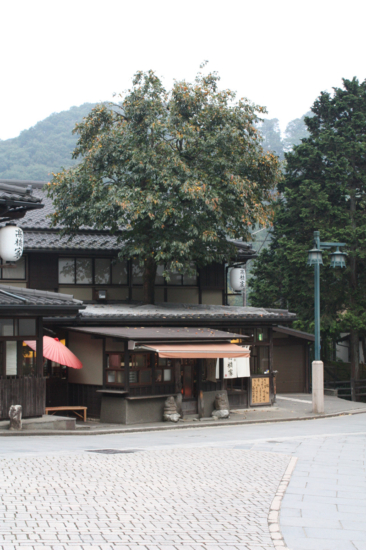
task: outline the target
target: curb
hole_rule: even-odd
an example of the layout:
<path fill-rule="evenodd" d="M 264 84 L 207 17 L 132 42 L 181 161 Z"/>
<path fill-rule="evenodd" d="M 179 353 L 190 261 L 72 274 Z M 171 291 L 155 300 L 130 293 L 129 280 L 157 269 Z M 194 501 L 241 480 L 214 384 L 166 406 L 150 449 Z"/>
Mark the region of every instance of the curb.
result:
<path fill-rule="evenodd" d="M 284 474 L 281 480 L 274 498 L 271 504 L 268 519 L 269 530 L 275 549 L 289 550 L 285 542 L 281 532 L 279 520 L 281 504 L 290 480 L 298 459 L 297 457 L 292 457 Z"/>
<path fill-rule="evenodd" d="M 222 421 L 196 422 L 185 425 L 181 424 L 176 425 L 148 426 L 139 427 L 92 430 L 85 429 L 67 430 L 26 430 L 17 432 L 5 430 L 0 430 L 0 437 L 44 436 L 73 436 L 121 434 L 138 433 L 161 431 L 166 431 L 188 429 L 207 428 L 224 427 L 242 425 L 247 425 L 303 421 L 337 417 L 347 415 L 366 414 L 366 409 L 357 409 L 355 410 L 349 410 L 336 413 L 317 415 L 313 415 L 301 417 L 294 417 L 275 419 L 249 420 L 227 421 Z"/>

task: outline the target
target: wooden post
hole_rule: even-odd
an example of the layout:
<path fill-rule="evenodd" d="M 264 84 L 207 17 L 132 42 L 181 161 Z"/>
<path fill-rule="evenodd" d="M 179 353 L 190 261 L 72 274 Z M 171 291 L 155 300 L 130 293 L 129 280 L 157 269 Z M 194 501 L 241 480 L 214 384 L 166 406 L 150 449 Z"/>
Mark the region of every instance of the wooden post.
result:
<path fill-rule="evenodd" d="M 152 381 L 151 386 L 152 384 L 152 395 L 155 395 L 156 390 L 155 387 L 155 380 L 156 376 L 155 369 L 155 354 L 156 353 L 152 352 L 150 354 L 150 359 L 151 373 Z"/>
<path fill-rule="evenodd" d="M 202 370 L 203 368 L 202 359 L 197 359 L 197 364 L 196 362 L 197 368 L 197 395 L 199 395 L 202 389 Z"/>
<path fill-rule="evenodd" d="M 43 321 L 42 317 L 37 317 L 36 324 L 37 329 L 36 352 L 36 369 L 37 377 L 43 377 Z"/>
<path fill-rule="evenodd" d="M 274 378 L 273 369 L 273 330 L 271 326 L 268 330 L 269 334 L 269 365 L 270 387 L 270 392 L 272 392 L 273 396 L 273 398 L 272 403 L 276 403 L 276 383 Z"/>
<path fill-rule="evenodd" d="M 106 381 L 107 371 L 107 364 L 106 345 L 106 338 L 103 338 L 102 342 L 102 346 L 103 352 L 102 350 L 103 356 L 102 360 L 103 364 L 103 386 L 105 389 L 107 380 Z"/>
<path fill-rule="evenodd" d="M 177 394 L 181 393 L 182 388 L 181 375 L 181 360 L 179 359 L 175 359 L 174 362 L 174 368 L 175 388 L 175 393 L 177 393 Z"/>
<path fill-rule="evenodd" d="M 202 304 L 202 292 L 201 275 L 201 270 L 202 269 L 198 270 L 198 282 L 199 300 L 199 304 Z"/>
<path fill-rule="evenodd" d="M 306 343 L 306 345 L 304 347 L 305 354 L 304 352 L 305 358 L 304 356 L 305 364 L 304 366 L 305 370 L 305 392 L 308 393 L 309 393 L 309 343 Z"/>
<path fill-rule="evenodd" d="M 226 380 L 224 380 L 224 361 L 223 359 L 219 359 L 219 370 L 220 388 L 218 389 L 222 390 L 226 389 L 227 385 Z"/>
<path fill-rule="evenodd" d="M 129 392 L 130 388 L 129 380 L 130 372 L 129 359 L 130 361 L 130 355 L 128 347 L 128 341 L 125 342 L 124 361 L 124 388 L 126 392 Z"/>
<path fill-rule="evenodd" d="M 197 410 L 200 418 L 204 417 L 204 404 L 202 388 L 202 380 L 203 360 L 201 359 L 197 359 L 197 364 L 196 362 L 197 368 Z"/>

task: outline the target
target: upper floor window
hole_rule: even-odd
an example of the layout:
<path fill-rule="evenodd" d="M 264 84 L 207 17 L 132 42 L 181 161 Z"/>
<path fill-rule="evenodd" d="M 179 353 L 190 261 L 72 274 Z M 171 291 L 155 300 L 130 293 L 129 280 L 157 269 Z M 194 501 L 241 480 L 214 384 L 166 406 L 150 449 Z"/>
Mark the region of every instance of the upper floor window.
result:
<path fill-rule="evenodd" d="M 0 280 L 26 280 L 26 261 L 25 256 L 22 256 L 17 262 L 13 263 L 9 262 L 9 268 L 6 263 L 0 258 L 0 265 L 6 266 L 0 269 Z"/>
<path fill-rule="evenodd" d="M 16 319 L 12 318 L 0 318 L 0 337 L 9 337 L 28 336 L 26 337 L 36 336 L 36 318 L 20 318 Z"/>
<path fill-rule="evenodd" d="M 164 269 L 164 265 L 158 265 L 155 280 L 155 284 L 163 286 L 166 284 L 169 286 L 197 286 L 197 275 L 193 276 L 176 272 L 170 272 L 170 280 L 166 281 L 163 275 Z M 136 260 L 133 260 L 132 265 L 132 279 L 133 285 L 143 285 L 143 267 L 138 264 L 140 263 Z"/>
<path fill-rule="evenodd" d="M 127 285 L 128 281 L 127 262 L 121 262 L 115 261 L 111 258 L 65 257 L 59 258 L 58 280 L 59 284 L 67 284 L 88 285 L 92 284 L 99 285 Z"/>

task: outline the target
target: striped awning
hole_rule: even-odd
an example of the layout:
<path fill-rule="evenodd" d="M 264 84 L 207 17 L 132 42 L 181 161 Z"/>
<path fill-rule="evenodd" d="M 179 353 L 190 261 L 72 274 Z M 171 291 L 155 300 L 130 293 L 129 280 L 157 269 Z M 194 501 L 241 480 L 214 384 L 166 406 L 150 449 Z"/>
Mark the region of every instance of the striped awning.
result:
<path fill-rule="evenodd" d="M 250 357 L 250 349 L 247 347 L 242 347 L 235 344 L 227 343 L 217 343 L 187 344 L 184 343 L 180 344 L 152 344 L 140 346 L 135 348 L 135 351 L 142 350 L 154 352 L 158 354 L 160 358 L 175 358 L 180 359 L 189 358 L 193 359 L 204 358 L 223 358 L 246 357 Z"/>

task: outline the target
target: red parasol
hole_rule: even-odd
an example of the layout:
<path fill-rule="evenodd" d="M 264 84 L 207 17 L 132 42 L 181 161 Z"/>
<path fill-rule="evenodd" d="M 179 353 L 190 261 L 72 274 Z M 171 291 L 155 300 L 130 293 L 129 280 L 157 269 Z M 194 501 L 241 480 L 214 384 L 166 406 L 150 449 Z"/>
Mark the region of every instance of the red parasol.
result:
<path fill-rule="evenodd" d="M 44 335 L 43 340 L 43 357 L 50 360 L 69 367 L 77 369 L 81 369 L 83 366 L 80 360 L 64 345 L 60 342 L 58 338 L 52 338 Z M 34 351 L 36 351 L 36 341 L 25 341 L 26 345 L 27 345 Z"/>

